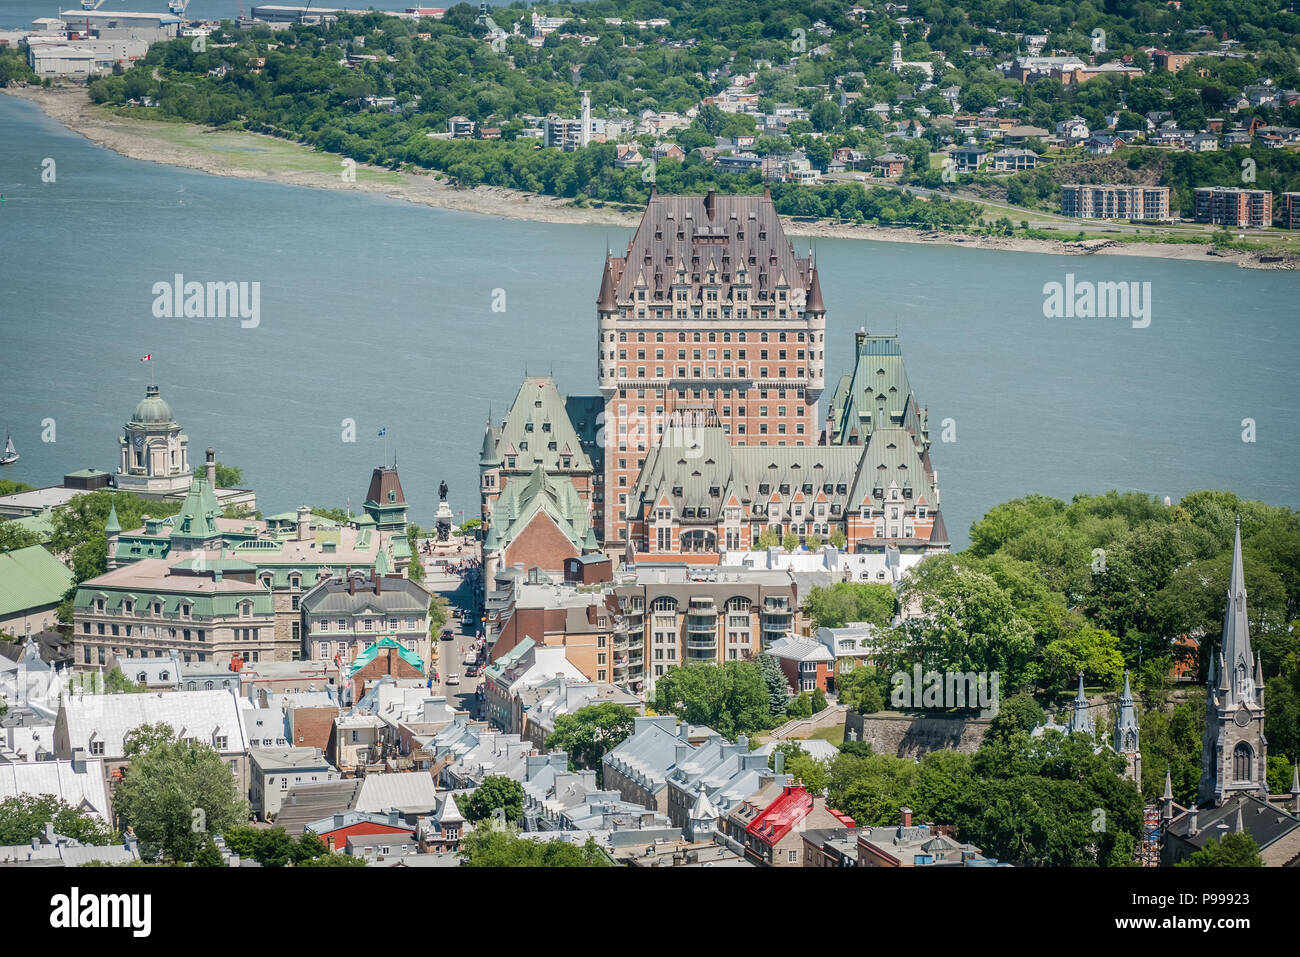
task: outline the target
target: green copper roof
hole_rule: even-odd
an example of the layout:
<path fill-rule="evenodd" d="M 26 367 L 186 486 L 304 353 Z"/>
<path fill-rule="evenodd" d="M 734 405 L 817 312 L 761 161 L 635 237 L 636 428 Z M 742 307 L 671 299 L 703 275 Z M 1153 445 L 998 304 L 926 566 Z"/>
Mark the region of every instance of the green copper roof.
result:
<path fill-rule="evenodd" d="M 159 388 L 155 385 L 151 385 L 147 388 L 146 397 L 139 402 L 133 412 L 130 423 L 146 425 L 172 425 L 174 422 L 170 408 L 160 395 Z"/>
<path fill-rule="evenodd" d="M 526 637 L 504 655 L 499 658 L 484 670 L 485 675 L 498 679 L 503 673 L 536 644 L 531 637 Z"/>
<path fill-rule="evenodd" d="M 24 610 L 58 603 L 73 582 L 73 573 L 40 545 L 36 545 L 0 553 L 0 617 L 18 613 Z"/>
<path fill-rule="evenodd" d="M 832 395 L 828 415 L 831 421 L 830 444 L 865 444 L 876 429 L 896 426 L 908 429 L 922 442 L 923 450 L 928 446 L 928 440 L 923 434 L 928 425 L 917 405 L 896 335 L 873 336 L 858 332 L 856 346 L 856 363 L 852 373 L 842 377 Z"/>
<path fill-rule="evenodd" d="M 48 508 L 31 515 L 5 520 L 13 527 L 23 529 L 39 536 L 42 544 L 49 542 L 53 534 L 52 510 Z"/>
<path fill-rule="evenodd" d="M 391 567 L 385 549 L 381 547 L 377 553 L 375 565 L 375 575 L 386 575 L 391 573 Z"/>
<path fill-rule="evenodd" d="M 359 670 L 373 661 L 381 649 L 395 649 L 404 660 L 424 674 L 424 665 L 418 654 L 405 648 L 393 638 L 386 636 L 381 638 L 358 655 L 352 662 L 348 673 L 349 677 L 356 674 Z"/>
<path fill-rule="evenodd" d="M 489 550 L 505 547 L 517 537 L 538 512 L 544 512 L 551 517 L 564 535 L 578 547 L 595 546 L 594 531 L 591 527 L 585 505 L 571 482 L 563 476 L 548 475 L 539 464 L 525 481 L 513 480 L 507 484 L 494 506 L 492 522 L 487 533 L 485 547 Z"/>
<path fill-rule="evenodd" d="M 171 539 L 174 546 L 190 547 L 195 543 L 210 541 L 220 538 L 221 534 L 215 521 L 222 513 L 214 493 L 203 474 L 199 473 L 194 478 L 180 513 L 175 517 Z"/>
<path fill-rule="evenodd" d="M 105 533 L 120 533 L 122 530 L 115 508 L 115 504 L 110 504 L 110 511 L 105 528 Z"/>
<path fill-rule="evenodd" d="M 503 464 L 508 471 L 527 471 L 539 466 L 548 471 L 583 471 L 592 469 L 592 462 L 570 416 L 570 409 L 551 377 L 526 377 L 501 427 L 497 429 L 488 428 L 480 458 L 481 464 Z M 593 417 L 580 428 L 593 434 L 596 424 Z"/>

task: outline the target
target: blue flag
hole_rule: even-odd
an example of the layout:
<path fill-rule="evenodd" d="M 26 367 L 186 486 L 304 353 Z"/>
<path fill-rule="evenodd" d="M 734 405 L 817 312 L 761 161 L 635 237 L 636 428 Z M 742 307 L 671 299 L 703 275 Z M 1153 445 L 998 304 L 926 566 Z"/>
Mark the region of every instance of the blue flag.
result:
<path fill-rule="evenodd" d="M 386 427 L 380 429 L 377 435 L 381 437 L 386 435 Z"/>

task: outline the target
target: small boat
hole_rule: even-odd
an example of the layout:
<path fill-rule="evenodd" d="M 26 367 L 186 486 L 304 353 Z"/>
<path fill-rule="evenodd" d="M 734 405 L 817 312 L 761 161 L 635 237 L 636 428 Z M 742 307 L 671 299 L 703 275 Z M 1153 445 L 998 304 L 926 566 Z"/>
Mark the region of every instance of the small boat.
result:
<path fill-rule="evenodd" d="M 13 445 L 11 437 L 7 431 L 6 438 L 6 444 L 3 452 L 0 456 L 0 465 L 7 465 L 17 461 L 20 457 Z"/>

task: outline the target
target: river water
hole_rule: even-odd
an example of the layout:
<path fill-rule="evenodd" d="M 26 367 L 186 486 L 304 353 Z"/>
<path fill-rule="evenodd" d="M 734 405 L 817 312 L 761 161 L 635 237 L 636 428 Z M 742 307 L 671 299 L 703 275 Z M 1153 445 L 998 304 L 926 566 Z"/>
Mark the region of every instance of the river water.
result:
<path fill-rule="evenodd" d="M 431 525 L 439 480 L 449 482 L 452 510 L 477 515 L 477 458 L 489 404 L 500 416 L 525 373 L 553 372 L 563 392 L 596 391 L 595 301 L 605 246 L 625 246 L 629 229 L 523 222 L 414 205 L 371 195 L 248 182 L 127 159 L 69 132 L 30 103 L 0 95 L 0 428 L 9 428 L 22 457 L 0 477 L 48 486 L 75 468 L 115 468 L 119 431 L 150 380 L 150 365 L 199 462 L 207 445 L 225 462 L 241 466 L 267 514 L 307 504 L 360 506 L 372 468 L 395 454 L 414 522 Z M 970 523 L 997 503 L 1034 491 L 1061 497 L 1119 487 L 1174 497 L 1199 488 L 1225 488 L 1275 504 L 1300 506 L 1300 282 L 1294 274 L 1130 257 L 1076 257 L 843 240 L 820 240 L 816 252 L 828 311 L 827 386 L 849 367 L 855 330 L 900 331 L 913 387 L 929 412 L 944 509 L 955 548 L 966 545 Z M 1045 319 L 1044 284 L 1068 281 L 1150 282 L 1151 325 L 1136 329 L 1128 319 Z M 259 323 L 248 329 L 237 319 L 155 318 L 153 286 L 183 280 L 260 282 Z M 56 159 L 56 183 L 41 182 L 43 159 Z M 54 442 L 41 441 L 45 419 L 54 419 Z M 493 312 L 494 290 L 504 290 L 505 312 Z M 345 420 L 355 421 L 355 441 L 344 441 Z"/>

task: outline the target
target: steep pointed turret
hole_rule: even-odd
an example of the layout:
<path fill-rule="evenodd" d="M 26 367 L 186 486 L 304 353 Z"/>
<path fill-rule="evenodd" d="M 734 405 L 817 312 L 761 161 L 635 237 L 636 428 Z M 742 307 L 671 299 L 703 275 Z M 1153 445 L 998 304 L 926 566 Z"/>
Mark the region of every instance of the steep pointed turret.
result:
<path fill-rule="evenodd" d="M 810 282 L 805 307 L 805 313 L 826 313 L 826 308 L 822 296 L 818 272 L 815 266 L 810 270 Z"/>
<path fill-rule="evenodd" d="M 1164 791 L 1161 800 L 1161 824 L 1162 828 L 1168 824 L 1172 819 L 1174 815 L 1173 810 L 1174 799 L 1173 795 L 1171 773 L 1167 767 Z"/>
<path fill-rule="evenodd" d="M 611 314 L 617 313 L 618 309 L 615 291 L 616 285 L 614 278 L 611 258 L 607 256 L 602 276 L 602 280 L 597 302 L 598 313 Z"/>
<path fill-rule="evenodd" d="M 1093 737 L 1095 730 L 1095 725 L 1089 711 L 1088 700 L 1084 692 L 1083 672 L 1079 672 L 1078 691 L 1073 703 L 1073 711 L 1067 726 L 1068 733 L 1083 733 Z"/>
<path fill-rule="evenodd" d="M 1140 784 L 1141 772 L 1141 761 L 1139 744 L 1140 734 L 1139 723 L 1131 690 L 1129 673 L 1126 669 L 1123 691 L 1119 701 L 1114 730 L 1113 743 L 1114 750 L 1126 758 L 1128 769 L 1127 776 Z"/>
<path fill-rule="evenodd" d="M 110 502 L 110 512 L 105 527 L 107 567 L 110 571 L 118 566 L 116 555 L 119 535 L 122 531 L 114 504 Z"/>

